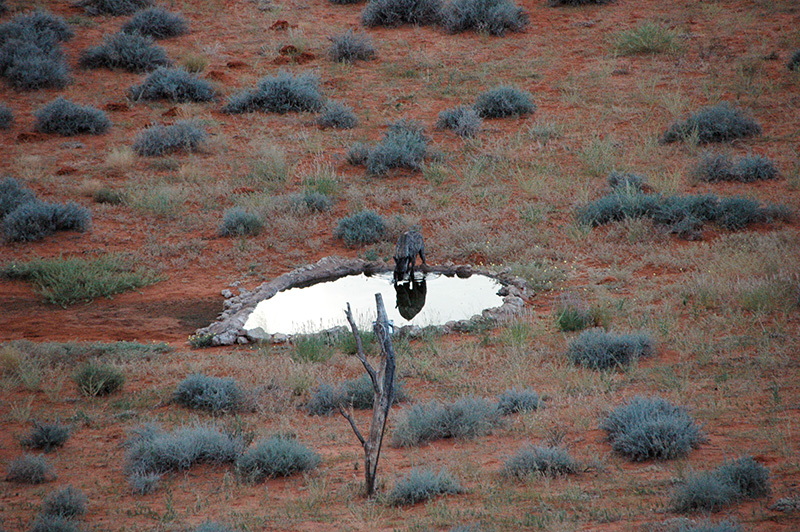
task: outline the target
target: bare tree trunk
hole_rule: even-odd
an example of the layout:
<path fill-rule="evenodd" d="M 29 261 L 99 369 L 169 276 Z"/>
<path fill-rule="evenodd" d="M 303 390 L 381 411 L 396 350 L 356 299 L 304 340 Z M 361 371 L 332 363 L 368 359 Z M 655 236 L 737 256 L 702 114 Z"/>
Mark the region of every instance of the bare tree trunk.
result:
<path fill-rule="evenodd" d="M 362 363 L 372 382 L 374 395 L 373 412 L 368 439 L 364 439 L 357 427 L 350 411 L 344 409 L 344 405 L 340 404 L 339 409 L 341 413 L 348 421 L 355 434 L 363 446 L 365 454 L 365 484 L 367 496 L 374 495 L 377 469 L 383 438 L 389 411 L 394 399 L 395 358 L 391 338 L 391 332 L 381 294 L 375 294 L 377 311 L 377 318 L 373 327 L 381 349 L 380 360 L 378 372 L 371 366 L 364 353 L 362 343 L 348 302 L 347 306 L 346 315 L 356 341 L 357 351 L 356 355 Z"/>

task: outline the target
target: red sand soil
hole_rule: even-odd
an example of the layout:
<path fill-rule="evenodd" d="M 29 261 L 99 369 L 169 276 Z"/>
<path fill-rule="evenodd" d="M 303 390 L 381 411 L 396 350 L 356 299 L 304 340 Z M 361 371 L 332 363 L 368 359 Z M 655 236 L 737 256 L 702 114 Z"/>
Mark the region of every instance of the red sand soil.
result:
<path fill-rule="evenodd" d="M 248 154 L 252 123 L 281 139 L 298 167 L 308 166 L 318 158 L 296 147 L 295 131 L 317 132 L 298 118 L 266 115 L 224 115 L 218 102 L 203 108 L 127 102 L 125 92 L 141 75 L 77 68 L 79 52 L 117 29 L 126 18 L 98 17 L 93 25 L 75 27 L 76 37 L 64 45 L 75 80 L 67 89 L 19 92 L 0 84 L 0 100 L 14 111 L 16 122 L 9 131 L 0 131 L 0 173 L 17 176 L 30 169 L 29 185 L 46 201 L 78 201 L 93 210 L 93 229 L 88 234 L 60 233 L 34 243 L 0 245 L 0 266 L 11 260 L 144 250 L 154 240 L 165 246 L 197 241 L 203 247 L 199 255 L 179 251 L 149 258 L 166 279 L 137 291 L 62 308 L 44 302 L 27 283 L 0 279 L 0 329 L 4 340 L 166 342 L 181 353 L 141 362 L 159 367 L 126 384 L 126 397 L 167 397 L 172 385 L 186 375 L 242 350 L 223 349 L 189 351 L 187 338 L 222 312 L 222 290 L 239 280 L 246 288 L 328 255 L 357 256 L 360 250 L 345 248 L 326 227 L 294 254 L 271 253 L 273 234 L 256 236 L 258 271 L 249 273 L 234 241 L 216 236 L 216 223 L 205 222 L 174 229 L 178 221 L 148 218 L 122 206 L 96 206 L 79 189 L 89 181 L 121 189 L 131 176 L 169 176 L 139 159 L 121 176 L 103 166 L 110 149 L 128 145 L 133 135 L 148 124 L 169 122 L 195 112 L 212 121 L 215 139 L 224 141 L 196 157 L 199 162 L 228 176 Z M 398 77 L 386 87 L 386 68 L 409 59 L 409 51 L 441 62 L 449 70 L 469 69 L 508 57 L 521 58 L 507 78 L 535 95 L 539 114 L 558 122 L 581 122 L 581 109 L 564 100 L 561 86 L 572 76 L 594 69 L 608 53 L 607 35 L 645 20 L 660 20 L 689 34 L 687 54 L 676 60 L 636 56 L 617 59 L 615 73 L 583 93 L 589 98 L 602 98 L 605 93 L 635 93 L 638 77 L 664 71 L 655 93 L 682 87 L 693 101 L 690 109 L 706 102 L 700 87 L 712 67 L 730 76 L 732 60 L 753 51 L 753 37 L 743 32 L 722 33 L 694 2 L 627 2 L 577 9 L 553 9 L 536 0 L 519 2 L 532 16 L 528 31 L 500 39 L 468 33 L 451 36 L 436 28 L 374 28 L 368 32 L 380 49 L 376 62 L 336 71 L 325 56 L 325 35 L 357 26 L 361 5 L 333 5 L 324 0 L 285 3 L 275 12 L 257 10 L 257 3 L 244 0 L 194 0 L 181 3 L 192 27 L 191 34 L 160 43 L 175 58 L 210 46 L 204 77 L 217 83 L 225 97 L 285 65 L 321 70 L 324 87 L 372 119 L 357 133 L 374 142 L 387 122 L 405 115 L 431 123 L 438 112 L 461 102 L 420 91 L 421 79 Z M 52 400 L 47 393 L 16 387 L 0 390 L 0 464 L 19 454 L 18 438 L 30 425 L 18 420 L 20 408 L 49 418 L 74 416 L 76 410 L 98 412 L 54 456 L 59 475 L 58 484 L 79 484 L 90 496 L 88 520 L 94 530 L 170 530 L 220 515 L 249 514 L 257 530 L 395 530 L 429 513 L 422 505 L 398 510 L 363 501 L 355 491 L 362 478 L 361 453 L 343 420 L 334 417 L 323 425 L 298 411 L 298 436 L 314 445 L 325 461 L 327 486 L 298 478 L 273 480 L 256 487 L 236 485 L 228 467 L 201 466 L 175 475 L 154 495 L 132 496 L 124 482 L 122 443 L 131 424 L 116 422 L 103 404 L 80 397 L 68 378 L 62 383 L 67 400 Z M 562 493 L 577 485 L 584 492 L 572 503 L 576 512 L 607 511 L 622 517 L 545 525 L 542 529 L 629 531 L 675 515 L 661 513 L 678 465 L 636 464 L 612 457 L 600 431 L 592 427 L 568 438 L 583 458 L 602 457 L 608 470 L 589 469 L 576 480 L 554 479 L 545 487 L 514 492 L 520 512 L 540 512 L 540 501 L 531 492 Z M 800 149 L 797 82 L 786 81 L 784 34 L 800 22 L 800 10 L 785 2 L 764 21 L 758 37 L 767 51 L 780 50 L 780 60 L 763 62 L 764 81 L 779 87 L 779 96 L 757 108 L 765 134 L 747 142 L 748 149 L 769 155 L 788 175 Z M 380 476 L 389 483 L 414 465 L 443 465 L 457 458 L 476 470 L 497 471 L 507 454 L 527 440 L 523 420 L 477 442 L 437 441 L 418 450 L 384 448 Z M 709 441 L 691 455 L 693 467 L 706 468 L 734 455 L 750 453 L 767 467 L 782 466 L 773 486 L 780 496 L 800 490 L 797 466 L 797 411 L 777 414 L 786 430 L 786 446 L 795 453 L 793 470 L 785 457 L 737 446 L 736 436 L 757 429 L 751 424 L 732 421 L 710 430 Z M 34 132 L 34 110 L 59 95 L 105 109 L 115 126 L 107 135 L 66 138 Z M 47 489 L 3 482 L 0 488 L 0 516 L 8 530 L 25 529 Z M 633 145 L 641 131 L 669 122 L 663 111 L 632 102 L 633 110 L 621 109 L 605 118 L 602 131 Z M 765 501 L 739 504 L 730 512 L 753 530 L 797 530 L 797 516 L 767 511 Z M 616 282 L 608 261 L 575 249 L 567 287 Z M 684 274 L 679 268 L 646 266 L 634 272 L 619 297 L 634 296 L 637 284 L 654 278 L 669 285 Z M 363 171 L 344 163 L 345 147 L 331 142 L 322 153 L 351 187 L 364 186 Z M 795 176 L 794 189 L 783 179 L 758 185 L 758 199 L 800 205 Z M 511 136 L 534 120 L 487 121 L 486 142 Z M 550 319 L 555 293 L 541 293 L 529 302 L 533 326 Z M 470 509 L 485 504 L 474 492 L 447 499 L 445 507 L 468 520 Z M 427 181 L 419 174 L 405 174 L 384 184 L 398 198 L 405 186 L 422 190 Z M 667 347 L 641 366 L 679 367 L 687 355 Z M 749 194 L 747 185 L 694 185 L 690 193 Z M 147 415 L 173 421 L 186 418 L 161 401 L 148 403 Z M 462 143 L 446 132 L 433 131 L 434 144 L 445 152 L 458 153 Z M 558 158 L 570 172 L 580 173 L 575 146 L 559 145 Z M 46 0 L 37 3 L 64 17 L 82 16 L 82 10 L 67 3 Z M 474 344 L 473 336 L 441 339 L 442 352 L 453 353 Z M 572 221 L 571 205 L 559 205 L 547 223 L 564 227 Z M 732 1 L 709 7 L 751 16 L 752 2 Z M 203 198 L 190 197 L 183 217 L 204 216 Z M 434 397 L 435 385 L 423 381 L 411 383 L 417 398 Z M 313 48 L 302 52 L 288 40 L 301 27 Z M 751 409 L 765 409 L 770 395 L 766 391 L 746 401 Z M 269 508 L 289 508 L 297 500 L 296 514 L 276 519 Z M 440 220 L 421 222 L 423 233 L 435 236 L 441 228 Z M 654 391 L 634 381 L 625 388 L 625 396 Z M 675 147 L 662 148 L 676 155 L 676 169 L 692 159 Z M 485 368 L 472 366 L 459 369 L 480 383 Z M 553 412 L 562 423 L 571 422 L 569 406 L 562 405 Z M 210 198 L 220 212 L 233 203 L 223 194 Z M 338 201 L 330 220 L 349 214 L 351 206 Z M 664 245 L 672 250 L 698 244 L 669 238 Z M 399 198 L 387 214 L 406 214 L 408 206 Z M 788 319 L 789 335 L 796 335 L 800 325 L 796 314 Z M 703 36 L 710 36 L 707 63 L 701 60 Z M 300 177 L 294 176 L 285 192 L 301 191 Z M 622 264 L 637 258 L 622 248 L 617 258 Z M 595 132 L 589 124 L 576 134 L 588 140 Z M 463 87 L 482 91 L 481 81 L 465 80 Z M 324 502 L 309 509 L 300 504 L 315 496 Z M 516 224 L 517 210 L 509 207 L 503 215 Z M 468 258 L 475 264 L 490 260 L 477 252 Z M 714 241 L 720 233 L 707 228 L 704 240 Z M 540 382 L 543 391 L 560 389 L 553 382 Z M 728 88 L 721 88 L 722 100 L 736 97 Z M 640 483 L 653 492 L 631 494 Z M 267 418 L 271 429 L 281 428 L 275 416 Z M 253 424 L 264 421 L 254 414 L 243 416 Z M 84 144 L 79 149 L 63 146 L 73 140 Z M 700 374 L 689 377 L 705 383 L 710 377 Z M 335 371 L 352 375 L 352 364 Z M 633 501 L 646 509 L 620 507 Z M 536 67 L 540 49 L 547 62 Z M 533 159 L 543 146 L 530 146 Z M 357 414 L 363 428 L 369 414 Z M 267 524 L 256 520 L 261 515 L 272 516 Z M 797 221 L 782 226 L 797 232 Z M 688 309 L 677 320 L 692 320 Z M 220 372 L 235 371 L 219 362 Z M 446 530 L 446 517 L 436 523 Z"/>

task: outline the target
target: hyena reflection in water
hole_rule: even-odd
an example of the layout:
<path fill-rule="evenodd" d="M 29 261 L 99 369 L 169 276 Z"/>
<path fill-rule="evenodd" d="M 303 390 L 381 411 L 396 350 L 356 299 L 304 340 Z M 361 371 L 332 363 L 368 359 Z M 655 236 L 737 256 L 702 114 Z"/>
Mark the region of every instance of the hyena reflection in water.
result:
<path fill-rule="evenodd" d="M 422 264 L 426 264 L 424 241 L 422 236 L 417 230 L 411 230 L 402 234 L 398 240 L 394 259 L 395 263 L 394 278 L 396 282 L 402 281 L 407 273 L 413 281 L 413 274 L 417 255 L 421 257 Z"/>
<path fill-rule="evenodd" d="M 394 286 L 396 293 L 396 304 L 399 312 L 402 317 L 409 321 L 417 315 L 421 311 L 425 304 L 427 287 L 424 276 L 417 278 L 412 274 L 409 281 L 401 282 L 395 282 Z"/>

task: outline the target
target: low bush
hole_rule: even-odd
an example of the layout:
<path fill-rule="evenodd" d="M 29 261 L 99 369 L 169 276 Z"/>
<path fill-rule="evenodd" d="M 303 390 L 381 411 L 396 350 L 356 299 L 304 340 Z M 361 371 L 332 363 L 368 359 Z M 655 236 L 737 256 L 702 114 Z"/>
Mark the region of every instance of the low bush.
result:
<path fill-rule="evenodd" d="M 119 205 L 125 203 L 126 195 L 124 192 L 105 186 L 95 191 L 92 197 L 93 201 L 97 203 L 115 205 Z"/>
<path fill-rule="evenodd" d="M 713 523 L 709 521 L 694 522 L 682 523 L 676 530 L 676 532 L 745 532 L 745 530 L 738 524 L 732 521 L 721 521 L 717 523 Z"/>
<path fill-rule="evenodd" d="M 683 121 L 675 123 L 662 135 L 661 142 L 670 143 L 696 137 L 697 141 L 702 144 L 714 142 L 722 142 L 760 134 L 761 130 L 760 125 L 750 118 L 727 102 L 723 102 L 714 106 L 701 109 Z"/>
<path fill-rule="evenodd" d="M 359 378 L 348 380 L 336 387 L 323 383 L 313 391 L 306 408 L 310 415 L 328 415 L 338 411 L 338 405 L 348 406 L 357 409 L 373 409 L 374 392 L 370 378 L 366 375 Z M 394 397 L 394 403 L 407 400 L 407 395 L 401 382 L 395 382 Z"/>
<path fill-rule="evenodd" d="M 457 135 L 465 137 L 474 137 L 479 132 L 483 122 L 475 109 L 467 106 L 458 106 L 440 112 L 435 126 L 440 129 L 448 129 L 454 131 Z"/>
<path fill-rule="evenodd" d="M 503 35 L 508 32 L 521 32 L 529 25 L 529 17 L 525 11 L 511 0 L 451 0 L 442 8 L 441 23 L 449 33 L 458 33 L 470 30 L 487 33 L 493 35 Z"/>
<path fill-rule="evenodd" d="M 744 457 L 732 462 L 726 462 L 713 470 L 690 475 L 674 491 L 672 497 L 672 506 L 678 512 L 703 511 L 718 511 L 725 507 L 744 499 L 758 498 L 767 496 L 770 491 L 768 470 L 750 457 Z"/>
<path fill-rule="evenodd" d="M 320 116 L 316 119 L 316 123 L 322 128 L 345 129 L 351 129 L 357 126 L 358 122 L 357 118 L 352 108 L 346 105 L 336 101 L 329 101 L 325 106 Z"/>
<path fill-rule="evenodd" d="M 641 54 L 674 53 L 680 49 L 679 41 L 680 35 L 675 31 L 654 22 L 646 21 L 628 30 L 624 30 L 615 34 L 612 39 L 614 51 L 622 56 Z"/>
<path fill-rule="evenodd" d="M 600 428 L 606 432 L 609 441 L 615 451 L 635 461 L 642 461 L 652 459 L 666 460 L 686 455 L 692 449 L 698 447 L 704 438 L 699 428 L 694 422 L 685 409 L 675 406 L 660 398 L 646 398 L 638 396 L 612 411 L 600 424 Z"/>
<path fill-rule="evenodd" d="M 13 86 L 19 89 L 32 90 L 50 87 L 55 88 L 62 88 L 70 82 L 67 64 L 59 43 L 71 39 L 73 32 L 63 18 L 44 11 L 35 11 L 30 13 L 18 15 L 8 22 L 0 25 L 0 74 Z"/>
<path fill-rule="evenodd" d="M 105 68 L 115 70 L 123 70 L 136 73 L 151 71 L 159 67 L 169 66 L 171 63 L 166 52 L 162 47 L 155 45 L 152 38 L 145 36 L 120 32 L 106 37 L 101 45 L 91 47 L 83 51 L 80 58 L 80 63 L 82 67 L 90 69 Z"/>
<path fill-rule="evenodd" d="M 262 230 L 264 226 L 260 217 L 256 214 L 248 212 L 241 208 L 233 208 L 225 211 L 223 219 L 218 231 L 219 235 L 225 237 L 232 237 L 251 236 L 258 235 Z"/>
<path fill-rule="evenodd" d="M 44 423 L 34 422 L 34 426 L 32 430 L 22 441 L 22 445 L 28 448 L 41 450 L 45 452 L 49 452 L 59 447 L 63 446 L 70 435 L 70 428 L 60 423 Z"/>
<path fill-rule="evenodd" d="M 369 151 L 365 162 L 368 173 L 378 176 L 386 174 L 390 169 L 399 168 L 405 168 L 413 170 L 419 170 L 425 158 L 428 154 L 428 139 L 424 132 L 424 127 L 418 122 L 404 119 L 391 124 L 380 143 Z"/>
<path fill-rule="evenodd" d="M 6 472 L 6 481 L 13 482 L 31 484 L 40 484 L 51 480 L 55 480 L 56 476 L 52 466 L 44 456 L 37 455 L 26 454 L 12 460 L 8 464 Z"/>
<path fill-rule="evenodd" d="M 558 297 L 554 306 L 555 321 L 559 329 L 566 332 L 576 331 L 599 325 L 597 313 L 590 307 L 577 295 L 573 292 L 564 292 Z"/>
<path fill-rule="evenodd" d="M 178 14 L 172 13 L 160 7 L 153 7 L 138 12 L 127 22 L 122 26 L 122 32 L 129 33 L 136 33 L 158 39 L 163 39 L 182 35 L 188 33 L 189 29 L 188 24 L 183 16 Z"/>
<path fill-rule="evenodd" d="M 751 224 L 764 222 L 768 221 L 767 211 L 763 208 L 757 200 L 741 197 L 728 197 L 720 200 L 719 205 L 717 210 L 716 223 L 722 227 L 729 230 L 740 230 Z"/>
<path fill-rule="evenodd" d="M 569 343 L 566 356 L 574 363 L 588 368 L 602 370 L 625 366 L 640 358 L 652 355 L 654 350 L 654 341 L 649 334 L 641 333 L 617 335 L 598 328 L 583 332 Z"/>
<path fill-rule="evenodd" d="M 613 171 L 608 174 L 607 183 L 612 190 L 631 193 L 632 192 L 641 192 L 646 184 L 646 178 L 638 174 Z"/>
<path fill-rule="evenodd" d="M 75 520 L 59 516 L 46 515 L 40 514 L 34 520 L 28 532 L 82 532 L 80 526 Z"/>
<path fill-rule="evenodd" d="M 287 72 L 283 71 L 274 76 L 262 78 L 254 89 L 247 90 L 231 96 L 223 108 L 224 112 L 235 114 L 257 111 L 278 113 L 283 114 L 288 112 L 319 111 L 323 107 L 324 99 L 319 86 L 319 79 L 314 73 L 306 72 L 294 76 Z"/>
<path fill-rule="evenodd" d="M 3 233 L 8 241 L 21 242 L 37 241 L 58 231 L 74 231 L 83 232 L 88 231 L 91 226 L 91 215 L 89 210 L 71 202 L 66 204 L 47 203 L 36 199 L 19 205 L 5 216 L 2 221 Z"/>
<path fill-rule="evenodd" d="M 121 389 L 125 381 L 125 377 L 121 370 L 113 366 L 92 361 L 80 365 L 73 375 L 73 379 L 77 386 L 80 392 L 87 396 L 93 397 L 109 395 Z"/>
<path fill-rule="evenodd" d="M 12 212 L 21 205 L 36 200 L 35 193 L 20 183 L 17 179 L 11 177 L 7 177 L 0 180 L 0 220 L 8 214 Z"/>
<path fill-rule="evenodd" d="M 193 120 L 180 120 L 174 124 L 166 126 L 162 125 L 155 125 L 144 129 L 134 137 L 133 150 L 141 156 L 156 157 L 180 151 L 194 152 L 199 151 L 207 137 L 206 131 Z"/>
<path fill-rule="evenodd" d="M 116 294 L 154 284 L 161 279 L 156 273 L 145 267 L 134 267 L 120 255 L 106 255 L 95 258 L 63 257 L 52 259 L 37 259 L 24 263 L 10 263 L 0 270 L 0 275 L 10 278 L 26 280 L 35 284 L 37 293 L 52 303 L 65 306 L 80 302 L 90 301 L 99 297 L 110 297 Z"/>
<path fill-rule="evenodd" d="M 37 120 L 35 127 L 37 131 L 45 133 L 55 133 L 65 136 L 71 136 L 84 133 L 93 134 L 103 134 L 110 128 L 111 123 L 106 114 L 102 111 L 93 107 L 80 105 L 60 97 L 46 105 L 34 113 Z"/>
<path fill-rule="evenodd" d="M 411 505 L 428 500 L 441 495 L 462 493 L 464 491 L 459 482 L 445 469 L 435 472 L 429 469 L 414 468 L 405 476 L 399 480 L 387 495 L 387 502 L 393 506 L 400 506 Z"/>
<path fill-rule="evenodd" d="M 532 388 L 520 388 L 513 387 L 498 396 L 498 403 L 497 407 L 500 413 L 504 415 L 536 410 L 541 406 L 541 398 Z"/>
<path fill-rule="evenodd" d="M 197 526 L 192 528 L 191 528 L 189 532 L 242 532 L 241 530 L 218 522 L 207 521 Z"/>
<path fill-rule="evenodd" d="M 783 218 L 785 209 L 778 206 L 761 206 L 757 201 L 738 197 L 720 199 L 713 195 L 667 196 L 633 193 L 612 193 L 579 208 L 576 213 L 579 223 L 596 226 L 629 218 L 649 217 L 656 223 L 665 225 L 672 232 L 684 238 L 689 238 L 698 233 L 704 223 L 711 221 L 727 229 L 740 229 L 752 223 L 769 221 L 775 218 Z"/>
<path fill-rule="evenodd" d="M 395 27 L 404 24 L 409 24 L 422 26 L 436 24 L 441 21 L 441 13 L 443 6 L 442 0 L 370 0 L 361 13 L 361 23 L 367 27 L 383 26 L 388 27 Z"/>
<path fill-rule="evenodd" d="M 139 10 L 149 7 L 153 5 L 153 0 L 83 0 L 78 4 L 84 8 L 87 14 L 95 16 L 98 15 L 109 15 L 113 16 L 128 15 L 134 13 Z"/>
<path fill-rule="evenodd" d="M 372 211 L 364 211 L 359 213 L 340 219 L 334 232 L 334 237 L 343 239 L 346 245 L 352 247 L 374 243 L 382 239 L 386 231 L 386 225 L 383 217 Z"/>
<path fill-rule="evenodd" d="M 188 377 L 180 383 L 173 395 L 173 401 L 188 408 L 207 410 L 215 413 L 235 411 L 240 409 L 243 405 L 244 399 L 244 394 L 233 378 L 226 378 L 212 377 L 201 374 L 196 374 Z"/>
<path fill-rule="evenodd" d="M 727 154 L 723 153 L 704 152 L 701 156 L 697 166 L 693 169 L 692 174 L 693 178 L 698 181 L 712 182 L 723 181 L 732 181 L 736 180 L 733 161 Z"/>
<path fill-rule="evenodd" d="M 747 156 L 740 159 L 736 165 L 734 172 L 737 181 L 746 182 L 753 182 L 763 180 L 776 179 L 778 176 L 778 171 L 772 162 L 768 158 L 758 155 L 753 156 Z"/>
<path fill-rule="evenodd" d="M 443 404 L 437 401 L 416 405 L 402 411 L 396 423 L 392 439 L 393 445 L 399 447 L 416 446 L 441 438 L 473 438 L 490 433 L 500 420 L 500 412 L 496 405 L 482 398 L 467 397 L 448 404 Z"/>
<path fill-rule="evenodd" d="M 319 192 L 307 191 L 302 194 L 297 196 L 293 200 L 293 204 L 296 209 L 300 209 L 309 212 L 324 212 L 330 210 L 333 205 L 333 200 L 327 195 Z"/>
<path fill-rule="evenodd" d="M 241 438 L 225 433 L 210 425 L 192 425 L 180 427 L 168 432 L 155 425 L 146 425 L 135 430 L 127 442 L 127 448 L 125 468 L 131 486 L 141 494 L 154 490 L 162 474 L 173 471 L 186 470 L 196 464 L 203 463 L 221 464 L 234 462 L 240 455 L 245 445 Z"/>
<path fill-rule="evenodd" d="M 520 450 L 507 460 L 502 470 L 504 476 L 524 479 L 534 474 L 539 474 L 547 476 L 560 476 L 574 473 L 578 471 L 578 465 L 566 449 L 559 447 L 528 446 Z"/>
<path fill-rule="evenodd" d="M 332 61 L 338 62 L 353 63 L 360 60 L 363 61 L 373 60 L 376 56 L 376 51 L 370 37 L 363 33 L 356 33 L 349 29 L 347 32 L 334 36 L 329 37 L 331 44 L 328 50 L 328 55 Z"/>
<path fill-rule="evenodd" d="M 52 492 L 47 495 L 43 500 L 40 513 L 46 516 L 54 516 L 68 519 L 72 519 L 84 515 L 86 511 L 87 496 L 80 490 L 68 485 L 68 486 Z"/>
<path fill-rule="evenodd" d="M 368 145 L 359 142 L 353 145 L 348 151 L 346 160 L 349 164 L 357 166 L 366 165 L 370 153 L 370 149 Z"/>
<path fill-rule="evenodd" d="M 170 68 L 160 67 L 151 73 L 147 77 L 141 84 L 132 86 L 128 93 L 130 98 L 135 101 L 144 100 L 149 101 L 162 99 L 177 103 L 192 102 L 209 102 L 215 97 L 215 91 L 210 83 L 192 74 L 181 68 Z"/>
<path fill-rule="evenodd" d="M 4 104 L 0 103 L 0 130 L 5 130 L 10 129 L 14 122 L 14 118 L 12 110 Z"/>
<path fill-rule="evenodd" d="M 787 65 L 788 69 L 793 71 L 800 70 L 800 50 L 796 50 L 792 55 Z"/>
<path fill-rule="evenodd" d="M 317 467 L 321 461 L 318 455 L 296 440 L 278 436 L 275 436 L 257 443 L 238 458 L 236 462 L 236 469 L 240 476 L 250 482 L 256 483 L 280 476 L 285 477 L 300 472 L 311 470 Z"/>
<path fill-rule="evenodd" d="M 516 117 L 533 113 L 537 109 L 531 94 L 512 86 L 505 85 L 492 89 L 488 90 L 478 95 L 474 107 L 480 117 L 485 118 L 499 118 L 512 116 Z"/>

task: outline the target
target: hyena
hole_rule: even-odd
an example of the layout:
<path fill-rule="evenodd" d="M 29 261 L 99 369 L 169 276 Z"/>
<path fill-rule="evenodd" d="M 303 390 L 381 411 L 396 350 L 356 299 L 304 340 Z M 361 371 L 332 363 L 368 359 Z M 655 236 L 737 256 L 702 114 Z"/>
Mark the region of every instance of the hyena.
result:
<path fill-rule="evenodd" d="M 406 273 L 413 274 L 417 254 L 421 257 L 422 264 L 426 264 L 424 242 L 422 235 L 417 231 L 411 230 L 402 234 L 398 240 L 394 258 L 395 262 L 394 277 L 397 281 L 402 280 Z"/>

